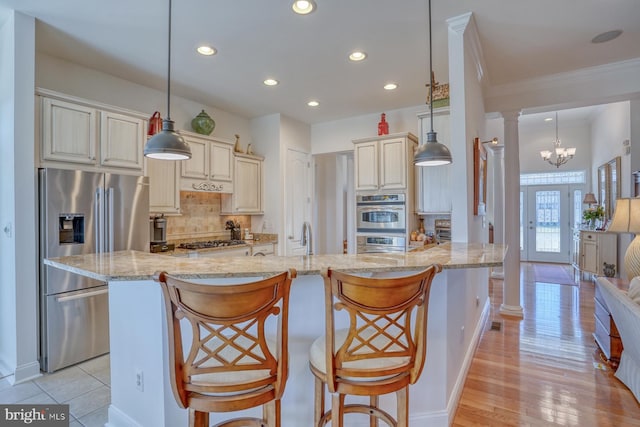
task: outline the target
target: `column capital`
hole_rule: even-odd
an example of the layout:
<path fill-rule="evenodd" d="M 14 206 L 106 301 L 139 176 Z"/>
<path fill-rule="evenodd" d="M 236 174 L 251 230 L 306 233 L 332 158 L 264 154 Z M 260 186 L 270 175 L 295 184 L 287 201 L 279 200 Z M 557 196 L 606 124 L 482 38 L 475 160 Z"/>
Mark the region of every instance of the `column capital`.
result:
<path fill-rule="evenodd" d="M 505 121 L 517 121 L 519 116 L 522 112 L 519 110 L 515 110 L 511 111 L 506 111 L 500 112 Z"/>

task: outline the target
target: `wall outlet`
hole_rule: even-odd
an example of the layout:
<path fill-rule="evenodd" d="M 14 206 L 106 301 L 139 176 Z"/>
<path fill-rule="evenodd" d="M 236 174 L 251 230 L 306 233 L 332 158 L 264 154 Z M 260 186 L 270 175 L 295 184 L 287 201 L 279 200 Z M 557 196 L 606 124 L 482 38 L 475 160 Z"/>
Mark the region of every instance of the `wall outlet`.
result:
<path fill-rule="evenodd" d="M 136 387 L 139 391 L 143 392 L 144 390 L 144 380 L 143 371 L 141 370 L 137 370 L 135 374 Z"/>

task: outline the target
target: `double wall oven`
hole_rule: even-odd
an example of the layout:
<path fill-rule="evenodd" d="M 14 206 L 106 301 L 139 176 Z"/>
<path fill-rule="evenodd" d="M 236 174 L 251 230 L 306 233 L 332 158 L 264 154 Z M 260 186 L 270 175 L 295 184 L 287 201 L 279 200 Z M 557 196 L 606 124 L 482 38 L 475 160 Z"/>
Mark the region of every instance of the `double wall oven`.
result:
<path fill-rule="evenodd" d="M 367 194 L 357 195 L 356 201 L 357 223 L 357 253 L 392 252 L 406 252 L 407 214 L 406 193 L 389 193 L 387 194 Z"/>

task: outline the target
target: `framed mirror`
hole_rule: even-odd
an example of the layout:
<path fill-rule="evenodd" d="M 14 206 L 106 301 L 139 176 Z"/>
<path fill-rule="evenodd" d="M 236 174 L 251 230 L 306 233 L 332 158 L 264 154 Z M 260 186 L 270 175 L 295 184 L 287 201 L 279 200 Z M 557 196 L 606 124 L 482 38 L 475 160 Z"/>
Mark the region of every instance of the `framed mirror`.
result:
<path fill-rule="evenodd" d="M 606 218 L 610 218 L 610 214 L 608 210 L 609 196 L 609 185 L 608 187 L 609 177 L 608 172 L 609 164 L 602 164 L 598 169 L 598 173 L 597 177 L 598 181 L 598 197 L 599 205 L 603 207 L 605 211 Z"/>
<path fill-rule="evenodd" d="M 619 156 L 608 162 L 608 170 L 609 192 L 609 210 L 606 218 L 612 218 L 615 208 L 617 198 L 619 198 L 621 193 L 621 182 L 618 176 L 620 172 L 621 157 Z"/>

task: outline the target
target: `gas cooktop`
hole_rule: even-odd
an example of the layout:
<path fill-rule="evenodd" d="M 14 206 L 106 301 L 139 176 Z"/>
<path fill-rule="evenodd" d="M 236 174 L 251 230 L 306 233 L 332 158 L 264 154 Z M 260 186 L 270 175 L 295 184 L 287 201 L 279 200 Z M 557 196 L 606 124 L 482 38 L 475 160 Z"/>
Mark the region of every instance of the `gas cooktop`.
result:
<path fill-rule="evenodd" d="M 212 240 L 210 241 L 206 241 L 192 242 L 182 243 L 177 247 L 184 249 L 202 249 L 220 247 L 240 245 L 247 243 L 243 240 Z"/>

